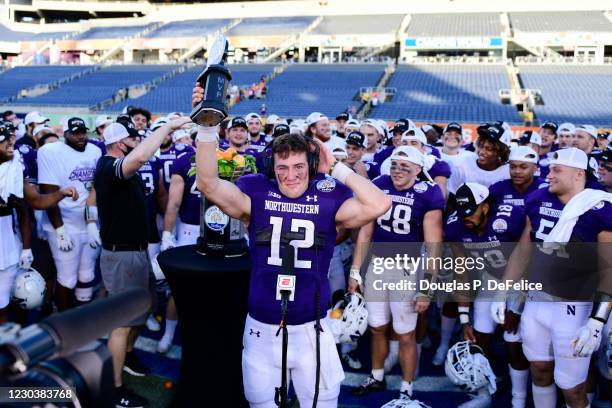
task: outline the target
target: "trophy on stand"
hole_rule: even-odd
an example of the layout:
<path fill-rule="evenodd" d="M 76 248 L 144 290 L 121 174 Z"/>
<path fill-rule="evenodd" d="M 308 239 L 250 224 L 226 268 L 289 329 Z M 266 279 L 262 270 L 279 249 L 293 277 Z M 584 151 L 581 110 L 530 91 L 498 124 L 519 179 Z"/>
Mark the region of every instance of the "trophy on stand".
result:
<path fill-rule="evenodd" d="M 194 123 L 204 126 L 216 126 L 227 117 L 227 90 L 231 75 L 228 69 L 224 65 L 227 54 L 228 43 L 225 37 L 221 35 L 215 41 L 210 48 L 206 67 L 197 80 L 204 89 L 204 98 L 192 111 L 190 116 Z M 208 255 L 229 257 L 242 255 L 246 253 L 248 248 L 245 237 L 245 230 L 242 221 L 229 217 L 202 194 L 200 209 L 200 236 L 197 242 L 197 252 Z M 229 150 L 217 153 L 219 177 L 226 180 L 233 182 L 244 173 L 251 172 L 256 172 L 255 159 L 251 156 L 243 156 Z"/>

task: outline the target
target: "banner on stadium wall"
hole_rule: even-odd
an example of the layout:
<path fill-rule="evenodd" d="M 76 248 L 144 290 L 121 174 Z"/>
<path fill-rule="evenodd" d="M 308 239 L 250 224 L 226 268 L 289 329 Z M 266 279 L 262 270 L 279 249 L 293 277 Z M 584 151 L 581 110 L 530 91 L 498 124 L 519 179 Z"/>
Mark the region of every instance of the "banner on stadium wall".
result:
<path fill-rule="evenodd" d="M 357 35 L 351 34 L 344 35 L 307 35 L 303 44 L 308 47 L 378 47 L 382 44 L 394 43 L 395 39 L 394 35 L 380 34 Z"/>
<path fill-rule="evenodd" d="M 459 37 L 455 38 L 441 37 L 420 37 L 416 38 L 406 38 L 404 42 L 406 48 L 413 49 L 421 48 L 422 49 L 476 49 L 483 48 L 487 49 L 503 47 L 503 39 L 500 37 Z"/>

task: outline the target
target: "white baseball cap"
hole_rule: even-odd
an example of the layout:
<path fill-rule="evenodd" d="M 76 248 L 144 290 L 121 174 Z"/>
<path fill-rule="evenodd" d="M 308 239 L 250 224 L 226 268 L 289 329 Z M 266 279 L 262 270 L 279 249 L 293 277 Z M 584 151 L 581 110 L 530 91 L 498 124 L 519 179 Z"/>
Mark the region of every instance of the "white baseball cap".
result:
<path fill-rule="evenodd" d="M 179 112 L 173 112 L 167 115 L 167 121 L 170 121 L 178 118 L 182 116 L 184 116 Z"/>
<path fill-rule="evenodd" d="M 375 128 L 378 134 L 382 136 L 385 134 L 384 130 L 380 123 L 376 120 L 366 119 L 361 123 L 361 127 L 367 125 Z"/>
<path fill-rule="evenodd" d="M 157 130 L 159 128 L 164 125 L 169 121 L 168 117 L 158 117 L 151 125 L 150 129 L 153 131 Z"/>
<path fill-rule="evenodd" d="M 129 133 L 126 127 L 119 123 L 115 122 L 106 127 L 103 133 L 104 141 L 105 145 L 108 145 L 114 143 L 123 139 L 129 137 Z"/>
<path fill-rule="evenodd" d="M 191 135 L 191 130 L 189 129 L 178 129 L 172 133 L 172 141 L 175 142 L 185 137 L 190 137 Z"/>
<path fill-rule="evenodd" d="M 309 115 L 308 116 L 306 120 L 306 125 L 309 126 L 323 120 L 328 120 L 328 117 L 323 114 L 319 112 L 314 112 Z"/>
<path fill-rule="evenodd" d="M 401 141 L 417 140 L 417 141 L 421 142 L 424 146 L 427 145 L 427 139 L 425 135 L 422 130 L 416 127 L 412 127 L 407 130 L 403 133 L 401 137 Z M 414 133 L 414 135 L 409 135 L 410 131 Z"/>
<path fill-rule="evenodd" d="M 345 122 L 345 129 L 348 128 L 354 128 L 358 130 L 359 129 L 361 125 L 359 121 L 357 119 L 351 118 Z"/>
<path fill-rule="evenodd" d="M 509 157 L 509 161 L 518 161 L 536 164 L 538 163 L 539 157 L 535 150 L 528 146 L 517 146 L 511 148 Z"/>
<path fill-rule="evenodd" d="M 255 119 L 259 120 L 260 124 L 262 121 L 262 119 L 260 115 L 256 113 L 252 112 L 250 113 L 249 113 L 245 116 L 245 120 Z"/>
<path fill-rule="evenodd" d="M 35 111 L 29 113 L 25 116 L 24 123 L 26 125 L 33 123 L 39 124 L 44 123 L 50 119 L 43 116 L 42 116 L 39 112 Z"/>
<path fill-rule="evenodd" d="M 579 169 L 586 170 L 588 166 L 588 157 L 585 152 L 577 148 L 573 147 L 567 147 L 553 152 L 549 165 L 562 165 Z"/>
<path fill-rule="evenodd" d="M 112 119 L 110 116 L 106 115 L 100 115 L 96 117 L 95 122 L 95 128 L 97 128 L 101 126 L 107 125 L 111 123 L 112 123 Z"/>
<path fill-rule="evenodd" d="M 412 146 L 399 146 L 393 150 L 390 160 L 401 160 L 408 161 L 423 167 L 425 161 L 424 156 L 419 150 Z"/>
<path fill-rule="evenodd" d="M 280 117 L 278 115 L 272 114 L 270 115 L 268 115 L 266 120 L 266 124 L 276 124 L 276 122 L 280 120 Z"/>
<path fill-rule="evenodd" d="M 489 194 L 488 188 L 478 183 L 468 182 L 459 186 L 455 195 L 456 199 L 456 212 L 462 217 L 466 217 L 472 215 L 476 210 L 478 206 L 488 198 Z"/>
<path fill-rule="evenodd" d="M 591 125 L 578 125 L 575 127 L 575 131 L 579 131 L 578 130 L 586 132 L 594 138 L 597 139 L 598 133 L 597 128 Z"/>
<path fill-rule="evenodd" d="M 575 132 L 575 126 L 571 123 L 568 122 L 560 124 L 558 129 L 558 133 L 568 133 L 573 135 Z"/>
<path fill-rule="evenodd" d="M 346 150 L 344 146 L 339 145 L 335 145 L 332 149 L 332 154 L 335 156 L 339 156 L 344 158 L 348 157 L 347 151 Z"/>
<path fill-rule="evenodd" d="M 53 132 L 53 129 L 45 124 L 40 124 L 33 129 L 32 135 L 35 136 L 41 131 L 46 130 L 50 132 Z"/>

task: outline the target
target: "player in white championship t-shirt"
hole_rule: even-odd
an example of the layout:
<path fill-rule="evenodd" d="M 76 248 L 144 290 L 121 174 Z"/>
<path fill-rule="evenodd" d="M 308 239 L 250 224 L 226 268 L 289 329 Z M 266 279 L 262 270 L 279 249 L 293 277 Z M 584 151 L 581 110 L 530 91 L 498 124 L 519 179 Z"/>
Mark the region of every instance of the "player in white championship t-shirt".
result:
<path fill-rule="evenodd" d="M 67 120 L 64 125 L 65 142 L 47 144 L 38 150 L 39 183 L 41 192 L 48 193 L 56 190 L 61 186 L 74 186 L 80 198 L 75 201 L 63 199 L 57 206 L 49 208 L 43 218 L 43 228 L 47 235 L 49 244 L 57 269 L 57 283 L 55 291 L 56 302 L 59 310 L 64 310 L 73 306 L 75 295 L 78 302 L 87 302 L 92 298 L 95 263 L 101 245 L 97 223 L 97 208 L 95 204 L 95 194 L 91 194 L 93 187 L 93 180 L 97 162 L 101 155 L 101 150 L 96 146 L 88 142 L 86 125 L 82 119 L 74 117 Z"/>

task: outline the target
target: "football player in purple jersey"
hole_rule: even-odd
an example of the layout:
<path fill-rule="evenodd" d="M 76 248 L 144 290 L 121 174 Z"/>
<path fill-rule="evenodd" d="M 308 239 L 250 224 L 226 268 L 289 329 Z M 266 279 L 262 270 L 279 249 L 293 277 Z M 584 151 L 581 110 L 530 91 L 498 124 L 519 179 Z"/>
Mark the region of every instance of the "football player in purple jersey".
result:
<path fill-rule="evenodd" d="M 612 192 L 612 150 L 609 146 L 599 157 L 599 165 L 598 169 L 599 173 L 599 180 L 601 184 L 605 187 L 606 191 Z"/>
<path fill-rule="evenodd" d="M 402 384 L 400 390 L 400 399 L 409 400 L 413 398 L 413 384 L 417 363 L 416 327 L 418 313 L 425 311 L 429 305 L 429 297 L 416 290 L 394 291 L 377 287 L 376 281 L 393 282 L 408 280 L 417 283 L 419 270 L 413 266 L 402 267 L 398 266 L 387 269 L 381 275 L 375 268 L 375 258 L 382 256 L 394 256 L 407 250 L 388 247 L 389 243 L 426 243 L 428 257 L 440 256 L 440 243 L 442 239 L 442 213 L 445 201 L 439 185 L 430 181 L 420 181 L 417 177 L 424 169 L 424 154 L 413 146 L 399 146 L 391 156 L 391 174 L 378 177 L 372 182 L 391 198 L 393 205 L 387 212 L 360 229 L 349 280 L 349 290 L 353 292 L 362 287 L 365 294 L 368 313 L 368 323 L 372 336 L 372 372 L 362 385 L 353 390 L 353 395 L 364 395 L 371 392 L 384 390 L 386 386 L 384 375 L 384 362 L 389 352 L 389 326 L 392 320 L 393 331 L 399 336 L 399 352 L 402 371 Z M 370 242 L 372 246 L 373 259 L 368 268 L 363 283 L 360 272 Z M 420 246 L 415 246 L 409 255 L 420 257 Z M 437 270 L 426 270 L 426 274 L 436 275 Z"/>
<path fill-rule="evenodd" d="M 336 407 L 341 383 L 344 375 L 333 337 L 325 320 L 320 321 L 323 330 L 314 322 L 324 317 L 330 296 L 327 275 L 338 228 L 352 229 L 361 227 L 387 211 L 391 204 L 390 199 L 368 180 L 356 174 L 341 162 L 335 162 L 331 153 L 321 141 L 296 135 L 283 135 L 274 140 L 271 153 L 266 160 L 267 172 L 243 176 L 235 184 L 219 178 L 215 151 L 217 142 L 216 129 L 199 126 L 197 138 L 197 189 L 228 215 L 248 223 L 249 243 L 252 262 L 248 314 L 245 325 L 243 359 L 243 375 L 245 395 L 252 407 L 275 407 L 275 388 L 281 379 L 281 367 L 278 360 L 282 347 L 282 336 L 276 336 L 281 315 L 281 300 L 276 296 L 278 275 L 294 282 L 294 289 L 289 299 L 289 311 L 283 324 L 291 338 L 287 355 L 289 375 L 301 405 L 309 407 L 317 397 L 319 407 Z M 313 340 L 318 334 L 320 338 L 320 364 L 321 382 L 317 377 L 317 359 Z M 287 255 L 293 253 L 294 275 L 283 275 Z M 197 83 L 191 100 L 195 105 L 203 99 L 204 89 Z"/>
<path fill-rule="evenodd" d="M 401 136 L 401 145 L 406 145 L 415 147 L 423 153 L 425 161 L 425 166 L 432 180 L 438 185 L 445 196 L 447 195 L 447 182 L 452 173 L 448 163 L 428 153 L 425 134 L 418 128 L 410 128 Z"/>
<path fill-rule="evenodd" d="M 521 319 L 520 331 L 525 355 L 530 362 L 535 407 L 556 407 L 556 384 L 562 391 L 567 405 L 572 408 L 590 406 L 586 393 L 586 381 L 592 354 L 600 345 L 603 327 L 608 319 L 612 305 L 612 295 L 609 266 L 612 262 L 609 245 L 612 241 L 612 195 L 601 191 L 585 188 L 589 158 L 584 151 L 571 147 L 553 152 L 550 164 L 549 187 L 532 193 L 527 199 L 525 205 L 527 216 L 526 225 L 519 244 L 515 247 L 502 279 L 516 282 L 528 275 L 530 282 L 542 284 L 542 290 L 530 290 Z M 504 322 L 505 302 L 497 301 L 492 303 L 491 312 L 495 321 Z"/>
<path fill-rule="evenodd" d="M 515 242 L 519 240 L 525 224 L 524 208 L 510 204 L 497 203 L 486 187 L 476 183 L 466 183 L 457 190 L 456 198 L 457 202 L 456 211 L 447 218 L 444 231 L 445 241 L 449 243 L 455 257 L 460 258 L 472 257 L 476 260 L 480 259 L 484 266 L 483 270 L 456 273 L 456 280 L 464 282 L 481 282 L 485 288 L 490 280 L 500 281 Z M 507 343 L 509 360 L 509 369 L 512 385 L 512 407 L 517 408 L 526 406 L 528 373 L 529 364 L 522 352 L 521 338 L 517 333 L 521 309 L 515 308 L 513 303 L 506 316 L 504 339 Z M 458 309 L 465 339 L 477 343 L 488 355 L 490 351 L 490 342 L 497 326 L 490 313 L 491 297 L 485 292 L 475 290 L 476 295 L 473 304 L 473 326 L 470 322 L 470 304 L 468 298 L 458 296 L 459 304 Z M 478 394 L 484 405 L 485 400 L 490 401 L 490 396 L 486 391 Z M 538 158 L 534 153 L 534 161 Z"/>
<path fill-rule="evenodd" d="M 255 150 L 259 152 L 263 151 L 266 146 L 267 142 L 266 143 L 265 133 L 263 133 L 263 128 L 262 119 L 260 115 L 253 112 L 246 115 L 245 119 L 247 122 L 249 138 L 249 149 Z"/>
<path fill-rule="evenodd" d="M 525 197 L 534 191 L 546 185 L 545 180 L 535 176 L 537 169 L 538 155 L 533 149 L 527 146 L 518 146 L 511 149 L 509 161 L 510 175 L 510 179 L 503 180 L 493 184 L 489 187 L 489 191 L 496 204 L 508 204 L 518 206 L 524 206 Z"/>

